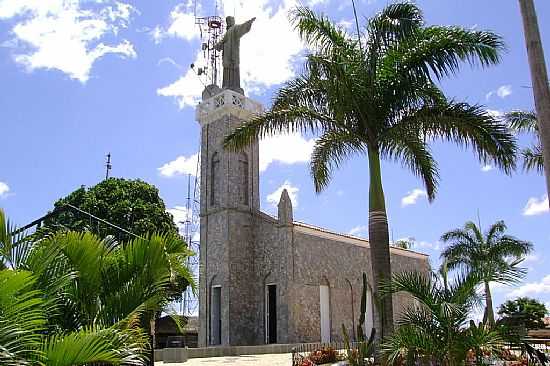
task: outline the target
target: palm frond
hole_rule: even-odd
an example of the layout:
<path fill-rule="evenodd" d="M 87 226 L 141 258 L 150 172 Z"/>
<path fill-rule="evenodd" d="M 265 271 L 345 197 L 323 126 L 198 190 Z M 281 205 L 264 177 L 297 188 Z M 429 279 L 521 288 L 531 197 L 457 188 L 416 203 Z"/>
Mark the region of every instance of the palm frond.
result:
<path fill-rule="evenodd" d="M 392 275 L 391 281 L 390 281 L 381 285 L 380 290 L 381 295 L 385 296 L 402 291 L 408 293 L 418 300 L 421 303 L 432 309 L 436 305 L 434 301 L 434 277 L 418 272 L 402 272 Z"/>
<path fill-rule="evenodd" d="M 310 166 L 316 192 L 322 191 L 329 184 L 333 170 L 339 167 L 347 157 L 354 153 L 365 153 L 367 148 L 366 144 L 362 143 L 361 139 L 349 132 L 333 130 L 325 133 L 315 141 L 315 145 L 312 153 Z"/>
<path fill-rule="evenodd" d="M 0 360 L 3 365 L 22 365 L 31 364 L 30 360 L 35 359 L 40 356 L 39 348 L 41 336 L 40 332 L 45 331 L 47 320 L 44 314 L 43 302 L 40 291 L 33 289 L 35 282 L 35 278 L 30 272 L 22 271 L 14 271 L 5 269 L 0 271 Z"/>
<path fill-rule="evenodd" d="M 492 32 L 468 30 L 460 27 L 453 27 L 433 26 L 419 29 L 414 35 L 389 50 L 380 61 L 381 65 L 380 74 L 395 75 L 401 77 L 429 77 L 431 73 L 438 79 L 457 73 L 461 62 L 466 62 L 472 65 L 490 66 L 499 63 L 501 52 L 505 49 L 501 37 Z"/>
<path fill-rule="evenodd" d="M 510 173 L 515 167 L 515 156 L 517 148 L 515 139 L 506 126 L 488 114 L 483 108 L 462 103 L 451 102 L 441 105 L 428 105 L 420 109 L 410 116 L 405 117 L 398 127 L 403 129 L 416 127 L 424 136 L 435 139 L 441 139 L 454 142 L 459 145 L 466 147 L 472 146 L 481 161 L 485 162 L 490 160 L 505 172 Z"/>
<path fill-rule="evenodd" d="M 144 352 L 144 344 L 140 343 L 137 344 L 133 342 L 127 333 L 114 329 L 87 328 L 80 331 L 71 333 L 64 335 L 56 335 L 45 340 L 42 351 L 46 365 L 64 366 L 83 365 L 101 363 L 116 365 L 123 364 L 140 366 L 148 364 Z"/>
<path fill-rule="evenodd" d="M 10 221 L 3 210 L 0 207 L 0 269 L 7 267 L 14 269 L 19 268 L 25 261 L 32 247 L 32 242 L 28 237 L 25 231 L 19 229 L 14 225 Z"/>
<path fill-rule="evenodd" d="M 318 51 L 326 54 L 337 50 L 342 51 L 343 49 L 353 47 L 352 41 L 348 40 L 345 32 L 337 27 L 326 17 L 322 15 L 317 15 L 312 9 L 305 7 L 295 7 L 290 13 L 290 18 L 301 38 L 310 45 L 317 48 Z"/>
<path fill-rule="evenodd" d="M 289 109 L 281 109 L 269 111 L 262 115 L 254 118 L 250 121 L 238 127 L 224 138 L 224 146 L 230 150 L 237 151 L 251 144 L 259 138 L 282 133 L 307 132 L 317 132 L 321 130 L 324 125 L 331 126 L 334 122 L 331 116 L 321 114 L 310 109 L 299 107 Z"/>
<path fill-rule="evenodd" d="M 406 39 L 419 30 L 424 23 L 424 19 L 421 9 L 415 4 L 407 2 L 399 2 L 387 6 L 368 21 L 367 28 L 367 32 L 369 40 L 374 43 L 369 45 L 372 50 L 380 48 L 380 45 L 388 46 L 393 43 L 397 43 L 402 40 Z"/>
<path fill-rule="evenodd" d="M 531 148 L 526 148 L 521 151 L 521 154 L 523 158 L 523 170 L 528 171 L 534 170 L 540 173 L 544 172 L 544 162 L 541 145 L 537 145 Z"/>
<path fill-rule="evenodd" d="M 432 202 L 435 197 L 439 180 L 439 173 L 437 164 L 430 151 L 428 146 L 420 137 L 417 131 L 410 129 L 394 127 L 387 130 L 379 138 L 380 142 L 379 144 L 381 156 L 388 159 L 399 161 L 415 175 L 422 179 L 428 195 L 428 199 Z"/>
<path fill-rule="evenodd" d="M 537 116 L 535 112 L 517 111 L 513 111 L 505 114 L 504 117 L 512 129 L 516 130 L 519 132 L 525 132 L 529 133 L 538 132 L 537 121 Z"/>

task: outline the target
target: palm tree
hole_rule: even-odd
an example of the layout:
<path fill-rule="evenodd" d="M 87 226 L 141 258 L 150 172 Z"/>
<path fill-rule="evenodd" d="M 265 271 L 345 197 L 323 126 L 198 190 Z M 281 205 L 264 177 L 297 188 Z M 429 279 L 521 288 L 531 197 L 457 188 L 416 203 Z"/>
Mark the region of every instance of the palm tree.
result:
<path fill-rule="evenodd" d="M 162 311 L 171 299 L 178 296 L 187 284 L 194 286 L 193 278 L 185 263 L 190 253 L 182 239 L 169 235 L 152 235 L 147 238 L 137 238 L 127 243 L 119 243 L 111 239 L 100 239 L 92 233 L 58 232 L 44 236 L 19 237 L 14 239 L 12 233 L 18 230 L 10 224 L 0 208 L 0 262 L 5 264 L 0 271 L 0 363 L 17 365 L 34 364 L 32 360 L 38 360 L 46 365 L 81 365 L 91 363 L 143 365 L 148 364 L 149 338 L 146 331 L 152 314 Z"/>
<path fill-rule="evenodd" d="M 525 171 L 534 170 L 538 171 L 539 173 L 543 173 L 544 169 L 542 149 L 542 145 L 540 140 L 539 129 L 537 125 L 537 116 L 535 112 L 513 111 L 506 114 L 505 118 L 511 128 L 519 132 L 523 132 L 533 134 L 536 140 L 535 144 L 531 147 L 522 150 L 523 160 L 523 166 Z"/>
<path fill-rule="evenodd" d="M 95 327 L 87 327 L 73 332 L 61 331 L 53 332 L 48 323 L 48 314 L 57 311 L 56 302 L 51 299 L 45 299 L 45 294 L 41 291 L 36 289 L 36 279 L 31 272 L 26 271 L 5 269 L 0 271 L 0 365 L 49 365 L 64 366 L 92 364 L 119 364 L 146 365 L 146 356 L 141 350 L 147 347 L 144 337 L 136 337 L 137 331 L 131 328 L 121 329 L 114 327 L 105 328 Z"/>
<path fill-rule="evenodd" d="M 533 0 L 519 0 L 524 29 L 524 33 L 531 75 L 536 110 L 538 117 L 537 122 L 540 139 L 541 152 L 547 164 L 550 160 L 550 89 L 547 71 L 544 54 L 535 6 Z M 546 181 L 548 194 L 550 194 L 550 166 L 546 166 L 545 171 Z"/>
<path fill-rule="evenodd" d="M 486 233 L 482 233 L 480 227 L 470 221 L 465 224 L 463 228 L 452 230 L 442 235 L 441 240 L 450 245 L 440 254 L 449 270 L 459 269 L 474 273 L 478 273 L 484 285 L 485 303 L 484 323 L 494 326 L 495 320 L 490 287 L 491 282 L 510 284 L 518 281 L 525 275 L 525 268 L 516 267 L 533 248 L 530 242 L 520 240 L 512 236 L 505 235 L 506 227 L 504 221 L 499 221 L 492 225 Z"/>
<path fill-rule="evenodd" d="M 328 18 L 301 7 L 294 9 L 293 21 L 300 35 L 313 51 L 307 57 L 303 74 L 288 82 L 276 94 L 271 110 L 243 124 L 226 137 L 226 147 L 237 151 L 259 138 L 283 132 L 310 132 L 321 136 L 316 141 L 310 165 L 316 191 L 320 192 L 329 184 L 333 171 L 354 153 L 366 155 L 369 166 L 369 235 L 374 283 L 374 296 L 378 291 L 378 282 L 391 277 L 388 225 L 380 161 L 384 159 L 399 161 L 423 180 L 430 201 L 434 199 L 439 179 L 438 169 L 427 141 L 441 139 L 472 147 L 482 161 L 491 160 L 508 173 L 514 167 L 515 141 L 504 125 L 490 116 L 480 107 L 447 100 L 434 81 L 457 72 L 461 61 L 487 66 L 497 63 L 503 46 L 500 37 L 490 32 L 468 30 L 458 27 L 425 26 L 421 10 L 414 4 L 406 2 L 390 5 L 367 21 L 365 34 L 354 40 L 342 29 L 334 25 Z M 390 334 L 393 328 L 392 298 L 386 297 L 377 310 L 377 327 L 379 336 Z"/>
<path fill-rule="evenodd" d="M 450 284 L 447 277 L 447 273 L 444 269 L 440 274 L 424 274 L 416 272 L 405 272 L 394 275 L 390 283 L 383 287 L 383 293 L 390 294 L 404 291 L 414 298 L 417 305 L 406 308 L 398 322 L 399 326 L 393 335 L 385 339 L 381 346 L 382 354 L 386 357 L 390 364 L 401 364 L 403 360 L 408 365 L 414 365 L 418 359 L 423 359 L 434 365 L 463 365 L 470 351 L 474 351 L 477 365 L 482 365 L 482 356 L 484 351 L 497 351 L 501 345 L 501 340 L 497 332 L 486 327 L 481 324 L 477 325 L 472 321 L 468 321 L 470 313 L 479 304 L 479 297 L 476 292 L 476 287 L 481 279 L 474 273 L 458 275 Z"/>

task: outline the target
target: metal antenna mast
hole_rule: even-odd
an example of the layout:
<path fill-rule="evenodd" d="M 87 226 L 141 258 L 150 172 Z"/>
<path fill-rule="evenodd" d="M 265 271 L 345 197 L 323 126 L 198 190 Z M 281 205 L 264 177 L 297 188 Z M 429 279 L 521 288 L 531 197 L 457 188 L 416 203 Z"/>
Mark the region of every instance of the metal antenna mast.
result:
<path fill-rule="evenodd" d="M 214 15 L 208 16 L 198 16 L 196 13 L 197 6 L 195 1 L 195 23 L 199 29 L 201 40 L 201 49 L 203 53 L 204 64 L 198 67 L 196 72 L 199 77 L 204 77 L 207 83 L 219 86 L 220 76 L 220 70 L 221 52 L 215 49 L 215 45 L 221 40 L 224 29 L 224 24 L 222 19 L 218 14 L 218 3 L 215 1 Z M 191 64 L 191 68 L 195 68 L 195 64 Z"/>
<path fill-rule="evenodd" d="M 186 209 L 186 218 L 183 224 L 182 233 L 187 243 L 190 250 L 194 252 L 194 255 L 187 258 L 187 266 L 197 280 L 199 275 L 200 253 L 200 238 L 199 234 L 200 226 L 200 177 L 200 152 L 197 159 L 196 171 L 194 177 L 190 174 L 188 175 Z M 187 288 L 183 295 L 182 302 L 180 307 L 181 313 L 187 316 L 196 316 L 198 312 L 198 300 L 191 288 Z"/>
<path fill-rule="evenodd" d="M 106 174 L 105 179 L 108 179 L 109 177 L 110 170 L 112 169 L 111 158 L 111 154 L 110 152 L 105 156 L 107 157 L 106 164 Z"/>

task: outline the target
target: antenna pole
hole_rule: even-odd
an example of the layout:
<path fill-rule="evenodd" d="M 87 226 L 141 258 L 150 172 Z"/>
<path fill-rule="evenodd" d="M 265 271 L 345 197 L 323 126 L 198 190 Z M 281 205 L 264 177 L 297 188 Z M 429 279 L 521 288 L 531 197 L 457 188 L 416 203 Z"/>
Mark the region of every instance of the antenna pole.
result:
<path fill-rule="evenodd" d="M 105 179 L 108 179 L 109 177 L 110 170 L 112 169 L 111 158 L 111 153 L 109 152 L 106 156 L 107 158 L 106 165 L 106 174 Z"/>

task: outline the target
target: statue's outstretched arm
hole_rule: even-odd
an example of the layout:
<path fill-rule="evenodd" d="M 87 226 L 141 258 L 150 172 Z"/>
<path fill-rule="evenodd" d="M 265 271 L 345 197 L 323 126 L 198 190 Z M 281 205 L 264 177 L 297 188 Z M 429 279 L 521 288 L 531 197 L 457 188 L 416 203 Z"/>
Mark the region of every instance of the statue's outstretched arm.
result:
<path fill-rule="evenodd" d="M 249 32 L 251 28 L 252 24 L 256 19 L 256 17 L 254 17 L 242 24 L 238 25 L 236 25 L 239 36 L 241 36 Z"/>

